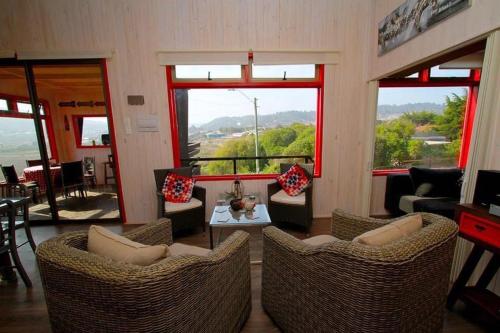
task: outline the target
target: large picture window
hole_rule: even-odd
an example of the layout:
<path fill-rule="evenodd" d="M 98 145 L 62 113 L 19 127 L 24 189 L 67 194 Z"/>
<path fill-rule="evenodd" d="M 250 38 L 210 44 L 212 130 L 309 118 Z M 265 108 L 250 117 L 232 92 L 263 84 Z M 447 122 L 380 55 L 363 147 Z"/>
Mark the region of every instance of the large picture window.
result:
<path fill-rule="evenodd" d="M 179 73 L 175 66 L 167 66 L 167 76 L 169 80 L 169 91 L 174 151 L 177 166 L 193 166 L 200 179 L 217 177 L 231 178 L 237 175 L 250 178 L 274 175 L 279 172 L 279 164 L 284 162 L 315 163 L 315 176 L 320 176 L 321 128 L 322 95 L 323 84 L 322 76 L 323 66 L 313 65 L 273 68 L 266 68 L 259 77 L 267 80 L 253 80 L 248 67 L 243 64 L 242 69 L 244 81 L 213 80 L 209 82 L 177 80 L 172 76 L 172 72 Z M 197 74 L 188 74 L 190 66 L 183 66 L 184 77 L 193 77 Z M 292 76 L 283 81 L 283 70 L 291 70 Z M 193 73 L 197 73 L 199 68 L 192 66 Z"/>
<path fill-rule="evenodd" d="M 35 159 L 40 159 L 40 155 L 33 116 L 33 110 L 27 98 L 23 97 L 8 95 L 0 95 L 0 164 L 13 165 L 20 175 L 26 166 L 26 160 Z M 56 145 L 50 116 L 48 103 L 42 100 L 40 106 L 41 122 L 47 150 L 49 157 L 56 160 L 58 159 Z M 4 175 L 0 175 L 2 179 Z"/>
<path fill-rule="evenodd" d="M 452 167 L 465 167 L 468 151 L 468 143 L 472 128 L 472 122 L 479 77 L 476 71 L 439 70 L 437 66 L 431 69 L 427 69 L 417 74 L 401 79 L 392 79 L 382 80 L 380 84 L 378 101 L 374 160 L 373 164 L 374 174 L 384 174 L 393 170 L 407 169 L 414 166 L 431 168 Z M 433 82 L 433 77 L 439 78 Z"/>

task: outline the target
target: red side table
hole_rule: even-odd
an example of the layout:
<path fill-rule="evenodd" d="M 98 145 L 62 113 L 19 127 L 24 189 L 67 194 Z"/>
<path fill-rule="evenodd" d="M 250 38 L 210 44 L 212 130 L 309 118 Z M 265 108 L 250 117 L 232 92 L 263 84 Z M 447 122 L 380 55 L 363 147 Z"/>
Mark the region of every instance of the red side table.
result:
<path fill-rule="evenodd" d="M 470 204 L 457 205 L 455 219 L 459 226 L 459 236 L 474 243 L 474 246 L 462 269 L 449 294 L 447 302 L 447 308 L 451 310 L 458 299 L 462 300 L 466 305 L 479 309 L 497 325 L 500 323 L 500 297 L 487 289 L 486 288 L 496 273 L 500 265 L 500 217 L 488 213 L 486 207 Z M 472 274 L 485 251 L 489 251 L 494 254 L 488 263 L 475 286 L 469 287 L 465 287 Z"/>

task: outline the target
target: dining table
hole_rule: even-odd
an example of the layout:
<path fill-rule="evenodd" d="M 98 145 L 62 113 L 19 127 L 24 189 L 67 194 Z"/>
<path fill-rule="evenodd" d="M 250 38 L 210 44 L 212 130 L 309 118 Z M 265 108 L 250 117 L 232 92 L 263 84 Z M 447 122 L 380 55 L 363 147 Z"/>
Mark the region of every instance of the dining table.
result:
<path fill-rule="evenodd" d="M 42 164 L 37 166 L 28 167 L 23 170 L 23 176 L 26 182 L 33 181 L 37 182 L 41 193 L 45 193 L 47 189 L 47 184 L 45 179 Z M 56 187 L 61 187 L 61 166 L 50 166 L 50 177 L 52 184 Z"/>

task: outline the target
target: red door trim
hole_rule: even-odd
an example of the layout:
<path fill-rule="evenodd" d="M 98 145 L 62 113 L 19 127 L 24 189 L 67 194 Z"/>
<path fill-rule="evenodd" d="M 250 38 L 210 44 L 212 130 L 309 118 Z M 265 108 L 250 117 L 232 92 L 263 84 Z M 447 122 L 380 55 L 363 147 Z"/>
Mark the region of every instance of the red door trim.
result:
<path fill-rule="evenodd" d="M 115 169 L 115 178 L 117 186 L 119 207 L 121 219 L 123 224 L 127 224 L 126 212 L 123 197 L 123 192 L 121 178 L 119 158 L 117 146 L 116 141 L 116 137 L 114 124 L 110 91 L 108 77 L 107 64 L 106 59 L 101 59 L 100 62 L 102 74 L 103 81 L 104 95 L 105 99 L 108 118 L 108 123 L 110 134 L 112 152 L 114 157 Z"/>

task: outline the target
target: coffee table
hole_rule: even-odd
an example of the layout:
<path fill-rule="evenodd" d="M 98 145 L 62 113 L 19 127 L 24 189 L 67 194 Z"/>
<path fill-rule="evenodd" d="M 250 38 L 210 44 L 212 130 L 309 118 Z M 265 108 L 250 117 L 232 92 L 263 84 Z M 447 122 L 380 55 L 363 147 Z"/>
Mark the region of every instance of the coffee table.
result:
<path fill-rule="evenodd" d="M 229 205 L 217 206 L 215 207 L 209 224 L 210 244 L 211 249 L 214 249 L 213 234 L 213 229 L 219 229 L 219 239 L 222 232 L 223 228 L 240 228 L 260 226 L 262 228 L 271 224 L 271 220 L 265 204 L 257 204 L 252 212 L 246 212 L 245 210 L 233 211 Z"/>

